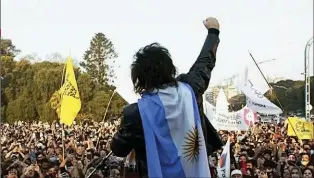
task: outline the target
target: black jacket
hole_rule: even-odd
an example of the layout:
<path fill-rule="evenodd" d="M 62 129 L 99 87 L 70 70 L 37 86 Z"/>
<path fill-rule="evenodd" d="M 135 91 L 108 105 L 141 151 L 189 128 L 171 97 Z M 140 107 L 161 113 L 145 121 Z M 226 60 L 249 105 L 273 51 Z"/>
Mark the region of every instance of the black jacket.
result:
<path fill-rule="evenodd" d="M 216 131 L 205 115 L 203 111 L 203 100 L 202 96 L 208 87 L 212 71 L 215 65 L 216 59 L 216 52 L 219 41 L 218 34 L 219 36 L 219 31 L 215 29 L 209 29 L 205 42 L 199 56 L 196 61 L 187 74 L 182 74 L 177 77 L 177 80 L 188 84 L 191 86 L 196 96 L 199 110 L 201 118 L 202 126 L 208 155 L 221 148 L 223 144 L 222 143 Z M 141 119 L 137 103 L 133 103 L 133 104 L 126 106 L 123 111 L 123 116 L 120 127 L 118 131 L 114 136 L 111 145 L 111 149 L 116 156 L 123 157 L 127 156 L 133 149 L 135 150 L 136 160 L 140 174 L 141 175 L 147 175 L 146 160 L 145 142 Z"/>

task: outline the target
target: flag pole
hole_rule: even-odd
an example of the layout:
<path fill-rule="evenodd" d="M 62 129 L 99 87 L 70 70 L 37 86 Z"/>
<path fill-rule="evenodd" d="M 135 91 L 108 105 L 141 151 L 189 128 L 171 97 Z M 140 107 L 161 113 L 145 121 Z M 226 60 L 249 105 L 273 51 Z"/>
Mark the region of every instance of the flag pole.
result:
<path fill-rule="evenodd" d="M 296 138 L 297 136 L 299 140 L 299 138 L 295 130 L 295 129 L 291 123 L 290 119 L 288 117 L 287 119 L 289 124 L 288 123 L 287 129 L 287 133 L 288 131 L 289 125 L 290 125 L 293 131 L 296 136 Z"/>
<path fill-rule="evenodd" d="M 270 88 L 271 93 L 273 88 L 272 87 L 267 80 L 265 76 L 261 70 L 259 66 L 254 58 L 250 52 L 249 53 L 256 66 L 264 79 Z M 274 95 L 276 99 L 282 110 L 284 110 L 283 105 L 282 107 L 281 103 L 278 98 L 275 91 L 273 91 L 274 93 Z"/>
<path fill-rule="evenodd" d="M 61 129 L 62 133 L 62 145 L 63 161 L 65 158 L 65 136 L 64 125 L 62 122 L 62 131 Z M 61 88 L 64 82 L 65 75 L 66 65 L 67 63 L 65 62 L 62 73 L 62 75 L 60 87 Z M 60 100 L 61 102 L 62 100 L 62 94 Z M 61 111 L 61 106 L 60 108 L 60 113 Z"/>
<path fill-rule="evenodd" d="M 108 110 L 112 100 L 116 92 L 116 90 L 114 90 L 110 98 L 105 111 L 102 121 L 102 123 L 99 133 L 96 144 L 96 150 L 97 148 L 99 143 L 101 132 L 103 128 L 104 123 Z"/>
<path fill-rule="evenodd" d="M 258 65 L 252 54 L 249 52 L 250 55 L 256 66 L 266 82 L 270 88 L 270 89 L 272 93 L 272 87 L 267 80 L 265 76 Z M 273 91 L 276 99 L 282 110 L 284 110 L 283 107 L 280 102 L 277 96 L 275 91 Z M 293 130 L 293 131 L 297 137 L 298 137 L 296 132 L 289 119 L 287 119 L 290 125 Z"/>

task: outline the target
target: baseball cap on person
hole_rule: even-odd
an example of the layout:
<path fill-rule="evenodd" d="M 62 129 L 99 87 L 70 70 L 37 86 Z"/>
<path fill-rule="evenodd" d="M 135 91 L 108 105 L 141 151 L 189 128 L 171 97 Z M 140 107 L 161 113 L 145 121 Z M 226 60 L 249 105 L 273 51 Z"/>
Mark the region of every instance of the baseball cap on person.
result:
<path fill-rule="evenodd" d="M 231 176 L 236 175 L 242 175 L 242 172 L 240 170 L 236 169 L 237 170 L 233 170 L 231 173 Z"/>

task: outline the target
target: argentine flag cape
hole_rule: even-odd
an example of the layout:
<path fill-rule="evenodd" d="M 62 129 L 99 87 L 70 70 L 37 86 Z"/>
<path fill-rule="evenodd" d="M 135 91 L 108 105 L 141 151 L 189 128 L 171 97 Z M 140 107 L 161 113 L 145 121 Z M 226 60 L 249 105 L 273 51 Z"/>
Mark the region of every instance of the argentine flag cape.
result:
<path fill-rule="evenodd" d="M 160 89 L 155 92 L 143 94 L 141 99 L 139 99 L 138 104 L 144 130 L 146 148 L 148 172 L 148 176 L 151 178 L 206 178 L 211 177 L 210 172 L 202 128 L 197 104 L 194 92 L 189 85 L 179 82 L 177 87 L 169 87 L 165 89 Z"/>

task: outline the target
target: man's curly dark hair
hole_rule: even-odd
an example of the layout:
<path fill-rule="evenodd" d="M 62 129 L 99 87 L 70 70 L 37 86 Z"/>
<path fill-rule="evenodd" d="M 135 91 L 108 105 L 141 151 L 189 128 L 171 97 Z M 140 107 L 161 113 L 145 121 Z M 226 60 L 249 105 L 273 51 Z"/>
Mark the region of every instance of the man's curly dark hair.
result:
<path fill-rule="evenodd" d="M 169 86 L 177 86 L 177 82 L 175 76 L 177 72 L 176 68 L 173 63 L 169 51 L 164 47 L 157 43 L 152 43 L 139 50 L 134 56 L 134 61 L 131 66 L 131 76 L 134 87 L 135 93 L 151 92 L 156 89 L 163 89 Z"/>

